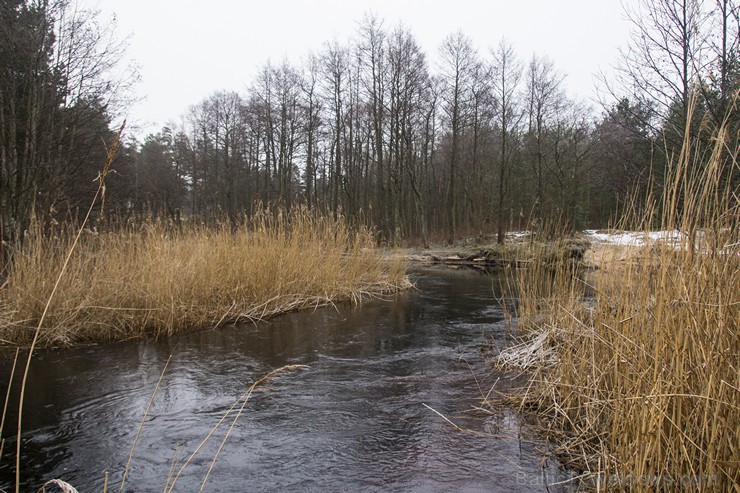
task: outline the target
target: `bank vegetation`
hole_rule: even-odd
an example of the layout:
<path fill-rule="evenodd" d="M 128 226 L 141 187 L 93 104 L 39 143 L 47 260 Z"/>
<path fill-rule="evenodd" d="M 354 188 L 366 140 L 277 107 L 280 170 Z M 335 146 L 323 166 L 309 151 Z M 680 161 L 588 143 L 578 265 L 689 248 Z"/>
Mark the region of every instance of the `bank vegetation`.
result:
<path fill-rule="evenodd" d="M 564 262 L 553 269 L 552 263 L 535 262 L 517 272 L 519 327 L 525 338 L 521 344 L 504 351 L 497 360 L 502 366 L 523 368 L 533 373 L 527 389 L 518 399 L 523 408 L 533 410 L 557 445 L 560 458 L 588 484 L 604 489 L 640 491 L 736 491 L 740 480 L 740 363 L 740 202 L 733 177 L 738 173 L 738 135 L 722 125 L 713 135 L 711 147 L 700 153 L 689 136 L 669 168 L 663 193 L 649 193 L 643 209 L 631 207 L 620 226 L 648 232 L 658 230 L 674 231 L 678 241 L 658 241 L 635 247 L 619 268 L 604 268 L 586 277 Z"/>
<path fill-rule="evenodd" d="M 14 256 L 5 287 L 0 292 L 0 337 L 5 344 L 30 344 L 47 302 L 51 299 L 39 336 L 38 344 L 46 347 L 93 341 L 113 341 L 145 336 L 166 336 L 180 331 L 212 327 L 243 320 L 257 320 L 281 312 L 388 294 L 409 287 L 404 262 L 385 260 L 374 247 L 374 237 L 367 229 L 352 230 L 340 215 L 337 219 L 314 214 L 305 209 L 264 211 L 234 227 L 231 221 L 209 226 L 186 221 L 177 226 L 166 221 L 150 220 L 140 224 L 121 225 L 104 231 L 86 228 L 74 250 L 53 298 L 52 290 L 77 233 L 72 227 L 61 226 L 51 233 L 34 231 Z"/>

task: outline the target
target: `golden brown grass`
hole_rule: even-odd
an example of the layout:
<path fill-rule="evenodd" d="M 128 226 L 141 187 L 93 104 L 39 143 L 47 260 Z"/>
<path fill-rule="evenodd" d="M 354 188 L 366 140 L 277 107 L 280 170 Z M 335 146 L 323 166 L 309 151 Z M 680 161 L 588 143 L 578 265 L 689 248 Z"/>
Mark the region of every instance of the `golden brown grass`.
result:
<path fill-rule="evenodd" d="M 386 262 L 372 247 L 372 236 L 366 231 L 352 232 L 342 218 L 335 220 L 317 216 L 305 210 L 291 212 L 275 211 L 259 215 L 234 231 L 231 226 L 209 227 L 194 225 L 173 228 L 156 221 L 101 233 L 86 231 L 78 243 L 41 328 L 38 345 L 66 345 L 89 341 L 112 341 L 147 335 L 163 336 L 190 329 L 217 325 L 238 320 L 259 319 L 281 312 L 390 293 L 409 286 L 403 262 Z M 0 338 L 13 344 L 30 343 L 61 266 L 72 247 L 75 232 L 63 229 L 53 236 L 35 234 L 15 256 L 7 287 L 0 294 Z"/>
<path fill-rule="evenodd" d="M 640 224 L 643 230 L 680 230 L 684 239 L 679 245 L 660 242 L 631 251 L 629 260 L 617 269 L 602 269 L 593 276 L 592 297 L 584 298 L 586 284 L 566 263 L 553 270 L 540 262 L 518 272 L 520 328 L 528 335 L 528 342 L 504 352 L 500 360 L 504 364 L 529 368 L 534 374 L 521 404 L 535 408 L 561 446 L 560 450 L 569 465 L 583 471 L 596 488 L 660 491 L 740 491 L 740 301 L 740 205 L 732 183 L 738 172 L 738 138 L 723 127 L 716 132 L 710 153 L 696 156 L 688 142 L 669 170 L 666 189 L 645 214 L 627 213 L 625 224 Z"/>

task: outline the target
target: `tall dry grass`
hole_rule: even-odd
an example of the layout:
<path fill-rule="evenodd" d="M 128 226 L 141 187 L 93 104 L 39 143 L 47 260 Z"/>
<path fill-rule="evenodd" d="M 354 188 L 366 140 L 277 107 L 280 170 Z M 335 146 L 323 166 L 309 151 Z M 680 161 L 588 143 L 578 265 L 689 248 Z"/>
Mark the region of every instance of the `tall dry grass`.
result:
<path fill-rule="evenodd" d="M 305 209 L 291 212 L 275 211 L 262 213 L 235 230 L 229 225 L 209 227 L 192 224 L 177 229 L 155 220 L 136 226 L 122 227 L 110 232 L 85 232 L 76 247 L 40 330 L 38 345 L 66 345 L 89 341 L 112 341 L 148 335 L 163 336 L 194 328 L 207 327 L 238 320 L 259 319 L 285 311 L 392 293 L 408 286 L 403 263 L 386 261 L 372 248 L 373 240 L 368 231 L 352 232 L 342 218 L 332 219 L 315 215 Z M 54 235 L 34 234 L 14 259 L 7 286 L 0 294 L 0 338 L 13 344 L 30 343 L 61 266 L 74 241 L 75 230 L 63 228 Z"/>
<path fill-rule="evenodd" d="M 663 194 L 649 196 L 649 209 L 638 214 L 636 207 L 626 213 L 623 225 L 638 224 L 646 232 L 657 230 L 679 230 L 681 242 L 655 242 L 636 249 L 618 269 L 602 269 L 586 280 L 564 263 L 555 268 L 540 261 L 518 272 L 520 328 L 528 335 L 525 343 L 505 351 L 498 362 L 530 369 L 533 376 L 521 404 L 535 408 L 560 445 L 561 456 L 570 466 L 583 472 L 582 479 L 596 488 L 639 491 L 740 491 L 740 272 L 740 203 L 736 188 L 738 168 L 738 135 L 730 135 L 726 124 L 714 133 L 711 149 L 700 155 L 687 136 L 682 152 L 672 161 Z"/>

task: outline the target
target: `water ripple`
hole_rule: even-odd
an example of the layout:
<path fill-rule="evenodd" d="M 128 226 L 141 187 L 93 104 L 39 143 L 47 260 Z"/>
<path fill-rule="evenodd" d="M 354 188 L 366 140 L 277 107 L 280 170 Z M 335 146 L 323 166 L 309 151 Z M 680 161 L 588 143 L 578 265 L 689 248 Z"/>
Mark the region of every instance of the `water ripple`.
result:
<path fill-rule="evenodd" d="M 100 491 L 106 470 L 112 484 L 119 482 L 138 428 L 164 365 L 171 355 L 169 367 L 143 427 L 127 482 L 129 491 L 162 491 L 174 461 L 180 466 L 211 432 L 212 436 L 179 477 L 176 491 L 191 491 L 199 486 L 222 440 L 230 433 L 209 480 L 210 491 L 546 491 L 545 482 L 559 478 L 557 468 L 541 469 L 535 436 L 522 429 L 514 412 L 483 418 L 468 414 L 479 392 L 471 371 L 481 376 L 490 370 L 478 351 L 482 343 L 507 337 L 502 308 L 495 303 L 491 279 L 477 274 L 435 274 L 417 278 L 419 290 L 388 301 L 371 301 L 359 307 L 348 306 L 289 314 L 264 324 L 229 327 L 180 336 L 157 342 L 136 341 L 53 352 L 40 352 L 30 376 L 25 426 L 23 489 L 34 490 L 46 479 L 62 478 L 84 491 Z M 236 423 L 234 409 L 216 430 L 217 425 L 255 380 L 275 368 L 287 364 L 307 364 L 310 368 L 277 378 L 255 391 Z M 0 461 L 0 490 L 10 489 L 13 481 L 12 450 Z M 475 433 L 461 433 L 425 405 Z"/>

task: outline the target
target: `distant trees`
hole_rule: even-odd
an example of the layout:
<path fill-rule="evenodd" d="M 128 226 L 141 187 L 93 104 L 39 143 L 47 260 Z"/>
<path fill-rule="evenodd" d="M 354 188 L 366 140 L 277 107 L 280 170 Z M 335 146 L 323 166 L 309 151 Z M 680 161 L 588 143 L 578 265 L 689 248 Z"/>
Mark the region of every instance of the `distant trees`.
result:
<path fill-rule="evenodd" d="M 556 152 L 555 143 L 550 132 L 554 128 L 558 114 L 563 110 L 565 105 L 564 94 L 562 88 L 563 76 L 556 72 L 553 62 L 548 58 L 534 55 L 527 66 L 526 79 L 526 112 L 527 128 L 524 137 L 524 149 L 534 176 L 534 190 L 533 213 L 535 219 L 540 223 L 543 218 L 543 210 L 548 205 L 544 202 L 549 199 L 545 196 L 546 168 L 547 164 L 554 161 Z"/>
<path fill-rule="evenodd" d="M 566 223 L 570 228 L 605 225 L 633 188 L 645 186 L 650 173 L 659 175 L 663 143 L 678 139 L 690 91 L 700 91 L 703 120 L 719 121 L 738 85 L 738 5 L 730 0 L 649 0 L 631 15 L 637 29 L 621 72 L 621 87 L 610 87 L 617 97 L 599 117 L 584 103 L 566 95 L 565 77 L 547 56 L 534 56 L 524 65 L 511 45 L 503 40 L 483 57 L 462 31 L 446 36 L 432 65 L 411 32 L 402 25 L 386 27 L 382 20 L 368 14 L 360 23 L 355 40 L 328 42 L 299 65 L 266 63 L 244 92 L 217 91 L 189 109 L 179 124 L 172 124 L 141 142 L 130 142 L 120 154 L 108 187 L 112 206 L 125 216 L 151 214 L 240 220 L 259 204 L 301 205 L 375 227 L 379 241 L 393 246 L 405 238 L 419 238 L 425 246 L 434 235 L 452 242 L 460 235 L 494 232 L 501 243 L 508 229 L 543 227 L 549 222 Z M 0 6 L 0 164 L 0 226 L 6 244 L 20 239 L 34 214 L 71 216 L 87 197 L 88 185 L 105 157 L 105 143 L 114 137 L 109 125 L 119 83 L 105 78 L 122 48 L 91 15 L 66 14 L 66 4 L 16 0 Z"/>
<path fill-rule="evenodd" d="M 346 49 L 336 41 L 325 45 L 325 50 L 322 56 L 323 72 L 327 107 L 331 108 L 331 114 L 328 120 L 332 122 L 331 129 L 330 161 L 332 165 L 329 170 L 330 188 L 330 204 L 331 210 L 335 216 L 339 214 L 342 189 L 343 166 L 342 161 L 344 151 L 346 147 L 346 136 L 344 126 L 346 114 L 344 104 L 345 96 L 351 87 L 347 82 L 349 75 L 348 71 L 349 55 Z"/>
<path fill-rule="evenodd" d="M 73 216 L 87 197 L 83 183 L 91 183 L 105 160 L 105 142 L 110 143 L 114 135 L 110 128 L 110 115 L 122 88 L 129 80 L 115 80 L 110 77 L 111 70 L 115 67 L 125 46 L 113 38 L 111 25 L 100 25 L 94 12 L 70 6 L 66 1 L 11 0 L 0 3 L 0 234 L 5 245 L 21 241 L 34 215 L 44 218 Z"/>
<path fill-rule="evenodd" d="M 373 208 L 372 218 L 381 230 L 385 237 L 393 236 L 393 228 L 390 223 L 389 202 L 387 198 L 387 165 L 385 159 L 385 133 L 386 125 L 385 90 L 387 78 L 385 72 L 387 53 L 387 34 L 380 19 L 371 15 L 366 15 L 359 28 L 358 55 L 358 60 L 361 65 L 361 83 L 366 97 L 370 115 L 370 140 L 367 144 L 368 148 L 367 159 L 374 164 L 375 172 L 370 174 L 369 178 L 373 181 L 374 197 L 369 198 L 369 206 Z"/>
<path fill-rule="evenodd" d="M 497 242 L 502 245 L 504 241 L 506 214 L 505 206 L 507 191 L 507 183 L 511 169 L 512 152 L 516 145 L 516 132 L 521 120 L 521 112 L 519 108 L 518 93 L 522 70 L 521 63 L 516 56 L 513 46 L 503 39 L 492 53 L 492 65 L 493 93 L 499 104 L 497 123 L 500 135 L 499 140 L 497 189 L 498 197 L 496 202 L 497 216 Z"/>
<path fill-rule="evenodd" d="M 191 109 L 180 128 L 173 129 L 170 161 L 182 170 L 172 175 L 186 188 L 184 210 L 200 215 L 250 213 L 256 201 L 290 206 L 301 204 L 333 214 L 342 214 L 376 227 L 379 241 L 394 245 L 404 238 L 415 237 L 427 245 L 431 234 L 443 234 L 449 243 L 460 234 L 494 229 L 501 242 L 508 227 L 526 227 L 529 219 L 563 219 L 573 226 L 602 221 L 610 212 L 588 206 L 594 130 L 590 109 L 565 97 L 562 77 L 547 57 L 533 57 L 525 76 L 514 48 L 503 40 L 486 61 L 461 31 L 444 38 L 434 70 L 411 32 L 402 25 L 387 29 L 379 18 L 368 15 L 360 23 L 356 41 L 344 44 L 334 40 L 306 59 L 302 67 L 265 64 L 245 94 L 216 93 Z M 161 204 L 151 210 L 166 210 Z"/>
<path fill-rule="evenodd" d="M 634 94 L 640 104 L 654 106 L 664 117 L 675 116 L 675 134 L 682 140 L 691 89 L 697 73 L 705 62 L 701 55 L 705 50 L 707 41 L 702 31 L 707 18 L 702 9 L 703 0 L 648 0 L 639 4 L 637 10 L 627 10 L 628 16 L 634 27 L 630 45 L 623 53 L 623 61 L 620 67 L 623 80 Z"/>
<path fill-rule="evenodd" d="M 740 33 L 740 4 L 732 0 L 648 0 L 626 12 L 634 28 L 628 47 L 623 51 L 618 73 L 618 85 L 611 90 L 618 98 L 630 97 L 637 107 L 653 109 L 649 112 L 641 112 L 641 116 L 648 116 L 652 119 L 643 123 L 652 127 L 654 133 L 661 133 L 668 141 L 668 145 L 675 148 L 683 141 L 691 94 L 696 92 L 700 96 L 695 122 L 707 116 L 717 125 L 723 118 L 740 79 L 739 53 Z M 698 129 L 691 132 L 697 136 Z"/>
<path fill-rule="evenodd" d="M 409 31 L 399 25 L 392 33 L 388 46 L 388 93 L 390 100 L 389 112 L 390 126 L 388 145 L 388 159 L 390 180 L 389 189 L 393 205 L 390 222 L 387 233 L 394 243 L 398 242 L 403 234 L 420 234 L 423 241 L 427 241 L 428 231 L 427 206 L 428 194 L 424 189 L 424 179 L 428 169 L 429 161 L 424 154 L 425 128 L 424 126 L 431 102 L 430 95 L 430 81 L 426 57 Z"/>
<path fill-rule="evenodd" d="M 180 168 L 177 161 L 175 144 L 171 129 L 165 127 L 160 133 L 149 135 L 139 149 L 136 159 L 134 181 L 132 189 L 135 195 L 131 204 L 136 206 L 136 210 L 131 210 L 139 215 L 150 214 L 176 219 L 179 211 L 185 208 L 187 191 L 184 170 Z"/>
<path fill-rule="evenodd" d="M 449 132 L 449 142 L 446 147 L 447 169 L 446 203 L 447 211 L 447 240 L 450 245 L 454 241 L 457 230 L 457 212 L 458 200 L 457 187 L 460 171 L 462 133 L 469 122 L 469 116 L 471 92 L 479 63 L 477 54 L 472 45 L 472 41 L 460 31 L 445 38 L 440 50 L 442 69 L 441 75 L 443 83 L 442 90 L 443 110 L 446 116 Z"/>
<path fill-rule="evenodd" d="M 319 75 L 318 70 L 318 58 L 314 55 L 309 55 L 306 65 L 298 81 L 301 89 L 300 108 L 301 114 L 298 120 L 302 126 L 302 133 L 305 138 L 305 166 L 303 175 L 305 187 L 304 195 L 307 207 L 311 209 L 318 203 L 317 184 L 317 163 L 319 135 L 321 124 L 320 116 L 322 109 L 322 105 L 319 94 L 318 81 Z"/>
<path fill-rule="evenodd" d="M 700 154 L 711 145 L 710 138 L 713 132 L 723 121 L 739 87 L 740 79 L 740 4 L 733 0 L 648 0 L 639 4 L 638 8 L 627 11 L 633 26 L 633 34 L 627 49 L 623 51 L 616 84 L 610 88 L 623 122 L 631 122 L 624 128 L 637 130 L 638 141 L 647 130 L 655 144 L 651 159 L 652 170 L 659 188 L 665 165 L 675 160 L 685 142 L 689 142 L 693 150 Z M 730 135 L 737 135 L 740 119 L 735 115 L 728 128 Z M 729 179 L 731 166 L 729 162 L 724 168 L 722 180 Z M 641 159 L 644 153 L 639 151 L 635 158 Z"/>
<path fill-rule="evenodd" d="M 591 222 L 600 217 L 607 217 L 611 212 L 615 212 L 632 191 L 639 190 L 638 197 L 644 197 L 649 178 L 653 170 L 655 147 L 660 144 L 655 142 L 652 128 L 647 122 L 652 121 L 651 108 L 632 103 L 628 98 L 623 98 L 608 110 L 594 128 L 593 135 L 594 145 L 591 154 L 594 165 L 591 172 L 591 180 L 595 193 L 587 199 L 592 208 L 589 218 Z"/>

